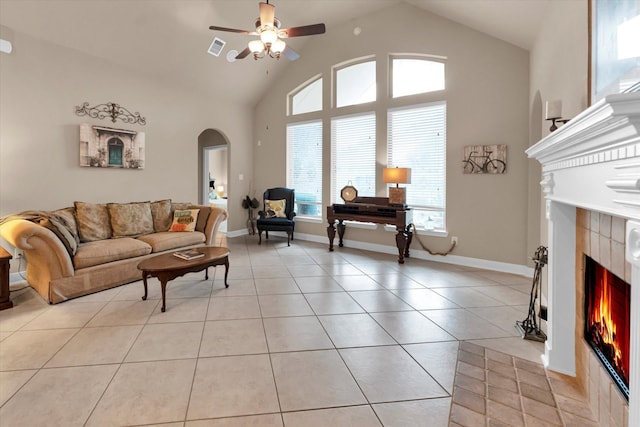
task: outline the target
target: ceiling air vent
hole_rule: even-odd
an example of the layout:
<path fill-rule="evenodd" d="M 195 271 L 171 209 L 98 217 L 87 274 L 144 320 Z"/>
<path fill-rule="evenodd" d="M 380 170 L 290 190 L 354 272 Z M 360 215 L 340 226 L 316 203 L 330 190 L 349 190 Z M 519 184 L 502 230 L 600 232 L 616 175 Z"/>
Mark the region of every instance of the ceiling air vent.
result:
<path fill-rule="evenodd" d="M 217 37 L 212 41 L 212 42 L 209 48 L 208 49 L 208 53 L 214 56 L 219 56 L 226 42 L 221 39 Z"/>

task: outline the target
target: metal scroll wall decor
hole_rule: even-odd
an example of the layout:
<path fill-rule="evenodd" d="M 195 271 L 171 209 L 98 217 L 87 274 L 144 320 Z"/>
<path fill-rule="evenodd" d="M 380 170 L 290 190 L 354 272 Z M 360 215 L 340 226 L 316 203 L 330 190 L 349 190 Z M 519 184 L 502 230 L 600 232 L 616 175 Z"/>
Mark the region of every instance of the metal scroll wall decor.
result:
<path fill-rule="evenodd" d="M 103 119 L 109 117 L 114 124 L 118 118 L 124 122 L 124 123 L 146 125 L 146 118 L 142 117 L 139 112 L 132 113 L 127 109 L 116 103 L 110 102 L 97 105 L 93 107 L 90 107 L 88 102 L 85 102 L 81 105 L 75 107 L 75 114 L 79 116 L 87 116 L 94 118 Z"/>

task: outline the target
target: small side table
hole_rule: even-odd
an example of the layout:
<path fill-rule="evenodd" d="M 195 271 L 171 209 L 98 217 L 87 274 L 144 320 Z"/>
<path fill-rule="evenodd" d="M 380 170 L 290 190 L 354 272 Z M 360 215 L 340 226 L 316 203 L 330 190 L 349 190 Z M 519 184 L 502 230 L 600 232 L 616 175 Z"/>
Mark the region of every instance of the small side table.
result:
<path fill-rule="evenodd" d="M 7 309 L 13 307 L 13 303 L 10 299 L 9 278 L 10 265 L 9 262 L 12 258 L 12 257 L 4 248 L 0 247 L 0 310 Z"/>

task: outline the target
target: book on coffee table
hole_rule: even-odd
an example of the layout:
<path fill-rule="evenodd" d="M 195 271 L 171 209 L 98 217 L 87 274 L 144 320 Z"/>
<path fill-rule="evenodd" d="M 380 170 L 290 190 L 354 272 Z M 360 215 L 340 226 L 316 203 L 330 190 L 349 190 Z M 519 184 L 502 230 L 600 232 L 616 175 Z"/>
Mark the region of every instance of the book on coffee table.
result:
<path fill-rule="evenodd" d="M 175 252 L 174 251 L 173 255 L 179 258 L 186 260 L 191 260 L 199 258 L 204 256 L 204 253 L 201 252 L 196 249 L 188 249 L 190 250 L 186 250 Z"/>

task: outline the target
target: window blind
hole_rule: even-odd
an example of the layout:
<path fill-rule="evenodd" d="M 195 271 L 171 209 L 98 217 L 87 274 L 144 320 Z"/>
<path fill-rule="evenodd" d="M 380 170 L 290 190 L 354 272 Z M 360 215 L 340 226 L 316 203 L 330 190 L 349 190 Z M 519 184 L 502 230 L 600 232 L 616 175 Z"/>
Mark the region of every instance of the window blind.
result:
<path fill-rule="evenodd" d="M 332 119 L 331 139 L 332 143 L 332 192 L 333 202 L 341 202 L 340 195 L 340 190 L 350 182 L 358 191 L 358 196 L 375 196 L 376 136 L 376 125 L 375 114 L 372 112 L 367 114 L 339 117 Z"/>
<path fill-rule="evenodd" d="M 436 228 L 444 227 L 444 219 L 443 215 L 446 203 L 446 103 L 440 102 L 423 105 L 388 110 L 388 130 L 387 153 L 388 167 L 411 167 L 411 184 L 406 184 L 406 192 L 407 204 L 413 207 L 434 212 L 439 219 L 430 218 L 438 223 Z M 425 223 L 428 218 L 423 218 Z"/>
<path fill-rule="evenodd" d="M 319 120 L 301 123 L 287 124 L 287 187 L 295 189 L 296 207 L 296 215 L 309 216 L 320 216 L 322 203 L 322 122 Z"/>

